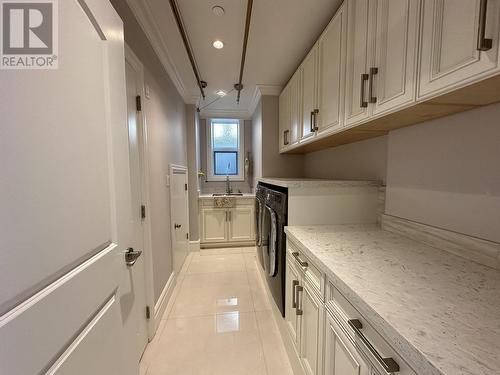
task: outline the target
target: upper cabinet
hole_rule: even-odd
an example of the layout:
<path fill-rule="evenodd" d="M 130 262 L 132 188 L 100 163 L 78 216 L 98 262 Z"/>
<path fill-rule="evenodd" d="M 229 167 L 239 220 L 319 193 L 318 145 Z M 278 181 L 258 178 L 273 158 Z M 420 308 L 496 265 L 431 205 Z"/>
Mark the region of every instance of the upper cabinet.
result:
<path fill-rule="evenodd" d="M 280 112 L 281 152 L 308 152 L 386 134 L 391 130 L 439 117 L 500 101 L 500 65 L 499 52 L 500 30 L 500 0 L 345 0 L 306 58 L 281 94 L 280 102 L 287 103 Z"/>
<path fill-rule="evenodd" d="M 420 61 L 421 67 L 419 81 L 419 97 L 433 96 L 445 90 L 447 91 L 466 84 L 498 69 L 499 26 L 500 18 L 500 0 L 425 0 L 423 8 L 421 54 Z"/>

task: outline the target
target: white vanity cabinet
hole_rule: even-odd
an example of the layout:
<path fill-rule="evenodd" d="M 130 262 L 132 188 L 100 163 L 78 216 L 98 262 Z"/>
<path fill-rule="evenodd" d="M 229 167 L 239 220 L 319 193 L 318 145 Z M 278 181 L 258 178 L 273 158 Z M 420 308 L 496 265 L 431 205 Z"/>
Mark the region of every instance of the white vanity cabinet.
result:
<path fill-rule="evenodd" d="M 465 1 L 449 0 L 426 0 L 423 5 L 422 20 L 421 53 L 420 58 L 419 97 L 423 98 L 435 95 L 443 91 L 449 91 L 479 79 L 483 76 L 497 72 L 499 66 L 500 0 L 469 0 Z"/>
<path fill-rule="evenodd" d="M 254 245 L 255 239 L 255 201 L 254 196 L 233 198 L 235 201 L 234 206 L 225 208 L 214 207 L 214 198 L 210 197 L 200 197 L 200 208 L 199 217 L 200 221 L 200 247 L 212 247 L 237 245 L 246 246 Z"/>

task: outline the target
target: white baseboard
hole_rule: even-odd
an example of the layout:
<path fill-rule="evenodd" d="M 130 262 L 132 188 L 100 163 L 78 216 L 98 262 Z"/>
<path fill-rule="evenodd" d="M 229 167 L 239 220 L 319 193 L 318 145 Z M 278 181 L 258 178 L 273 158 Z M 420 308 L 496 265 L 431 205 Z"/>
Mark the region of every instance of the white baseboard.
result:
<path fill-rule="evenodd" d="M 196 240 L 198 241 L 190 241 L 189 244 L 189 251 L 191 252 L 195 252 L 200 250 L 200 240 Z"/>
<path fill-rule="evenodd" d="M 176 283 L 176 276 L 175 272 L 172 272 L 158 300 L 155 305 L 154 312 L 155 333 L 157 330 L 163 315 L 164 314 L 170 298 Z"/>

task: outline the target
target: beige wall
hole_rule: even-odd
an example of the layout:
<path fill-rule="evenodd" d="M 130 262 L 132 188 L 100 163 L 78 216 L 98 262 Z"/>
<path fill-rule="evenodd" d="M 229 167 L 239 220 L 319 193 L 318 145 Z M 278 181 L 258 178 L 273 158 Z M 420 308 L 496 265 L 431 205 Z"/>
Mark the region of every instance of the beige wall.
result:
<path fill-rule="evenodd" d="M 169 164 L 187 165 L 186 140 L 186 106 L 153 50 L 148 40 L 124 0 L 110 0 L 124 22 L 125 32 L 125 41 L 144 64 L 145 72 L 145 84 L 150 90 L 150 98 L 144 100 L 144 108 L 148 130 L 150 177 L 149 175 L 151 207 L 149 207 L 151 220 L 154 292 L 154 299 L 157 301 L 173 270 L 172 256 L 169 189 L 166 183 L 166 177 L 169 173 Z"/>
<path fill-rule="evenodd" d="M 208 121 L 205 119 L 200 119 L 199 133 L 200 135 L 200 151 L 201 167 L 205 174 L 207 173 L 207 129 L 206 129 Z M 200 188 L 202 193 L 220 193 L 225 191 L 226 187 L 226 183 L 222 181 L 208 181 L 204 178 L 200 178 Z M 248 120 L 244 120 L 244 158 L 250 151 L 250 158 L 253 159 L 252 128 L 252 121 Z M 231 186 L 234 192 L 240 191 L 244 193 L 251 192 L 252 188 L 252 174 L 245 177 L 245 181 L 231 181 Z"/>
<path fill-rule="evenodd" d="M 387 182 L 386 201 L 386 213 L 446 229 L 494 241 L 500 242 L 500 103 L 393 131 L 386 136 L 308 154 L 305 158 L 306 177 L 331 178 L 378 179 Z"/>
<path fill-rule="evenodd" d="M 262 103 L 263 102 L 259 101 L 252 118 L 252 137 L 253 159 L 253 175 L 254 179 L 257 178 L 262 177 Z"/>

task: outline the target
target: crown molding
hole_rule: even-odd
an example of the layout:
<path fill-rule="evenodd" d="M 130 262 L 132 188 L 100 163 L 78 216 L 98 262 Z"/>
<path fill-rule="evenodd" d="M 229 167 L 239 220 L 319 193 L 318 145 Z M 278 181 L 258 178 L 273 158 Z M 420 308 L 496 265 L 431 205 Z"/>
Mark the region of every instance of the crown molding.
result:
<path fill-rule="evenodd" d="M 169 54 L 167 45 L 159 30 L 157 25 L 154 20 L 151 9 L 146 1 L 126 0 L 126 1 L 139 24 L 146 35 L 159 59 L 180 95 L 186 104 L 196 104 L 198 97 L 187 89 L 176 67 L 170 54 Z"/>
<path fill-rule="evenodd" d="M 256 86 L 258 90 L 260 90 L 261 95 L 274 96 L 279 96 L 282 90 L 282 86 L 276 85 L 269 85 L 257 84 Z"/>
<path fill-rule="evenodd" d="M 209 118 L 232 118 L 239 119 L 248 120 L 252 118 L 252 113 L 247 110 L 224 110 L 210 109 L 208 110 L 202 110 L 200 114 L 200 118 L 204 119 Z"/>

